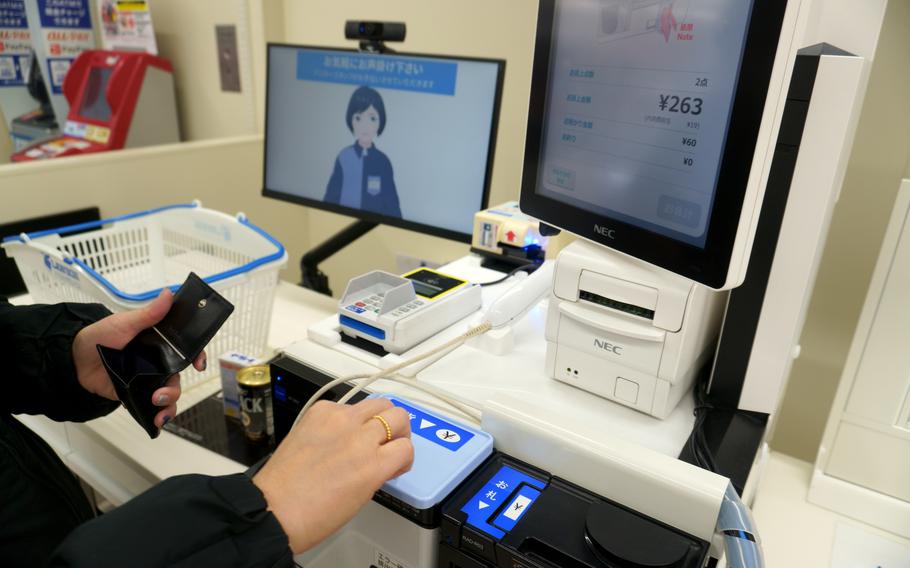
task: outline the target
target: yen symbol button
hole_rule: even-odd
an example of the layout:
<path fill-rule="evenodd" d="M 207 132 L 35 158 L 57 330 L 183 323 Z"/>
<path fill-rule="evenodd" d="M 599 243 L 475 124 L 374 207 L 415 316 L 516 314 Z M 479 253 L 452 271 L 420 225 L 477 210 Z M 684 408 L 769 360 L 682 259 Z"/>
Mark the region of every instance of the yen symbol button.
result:
<path fill-rule="evenodd" d="M 457 443 L 461 440 L 461 436 L 457 433 L 451 430 L 447 429 L 440 429 L 435 432 L 437 437 L 444 442 L 453 444 Z"/>

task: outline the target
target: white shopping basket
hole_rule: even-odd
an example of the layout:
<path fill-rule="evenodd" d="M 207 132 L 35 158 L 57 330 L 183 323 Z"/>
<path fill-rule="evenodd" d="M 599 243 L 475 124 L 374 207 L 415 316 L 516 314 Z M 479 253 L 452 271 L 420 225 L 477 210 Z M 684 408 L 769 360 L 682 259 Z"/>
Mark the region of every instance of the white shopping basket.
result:
<path fill-rule="evenodd" d="M 235 217 L 205 208 L 198 202 L 169 206 L 104 220 L 4 238 L 2 246 L 15 262 L 35 303 L 98 302 L 115 312 L 138 308 L 147 304 L 166 286 L 175 291 L 192 270 L 235 306 L 233 313 L 206 349 L 210 363 L 223 353 L 233 350 L 257 357 L 264 356 L 278 272 L 287 263 L 287 254 L 281 243 L 239 214 Z M 218 364 L 209 364 L 206 372 L 200 373 L 190 368 L 182 373 L 182 384 L 186 389 L 218 374 Z"/>

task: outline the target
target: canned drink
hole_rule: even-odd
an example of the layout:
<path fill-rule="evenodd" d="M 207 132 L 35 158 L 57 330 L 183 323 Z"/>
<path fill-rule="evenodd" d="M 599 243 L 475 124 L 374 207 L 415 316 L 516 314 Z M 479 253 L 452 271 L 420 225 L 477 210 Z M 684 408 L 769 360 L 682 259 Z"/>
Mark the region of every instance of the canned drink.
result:
<path fill-rule="evenodd" d="M 252 441 L 260 441 L 273 435 L 273 417 L 269 366 L 259 365 L 241 369 L 237 374 L 238 391 L 241 409 L 241 419 L 247 438 Z"/>

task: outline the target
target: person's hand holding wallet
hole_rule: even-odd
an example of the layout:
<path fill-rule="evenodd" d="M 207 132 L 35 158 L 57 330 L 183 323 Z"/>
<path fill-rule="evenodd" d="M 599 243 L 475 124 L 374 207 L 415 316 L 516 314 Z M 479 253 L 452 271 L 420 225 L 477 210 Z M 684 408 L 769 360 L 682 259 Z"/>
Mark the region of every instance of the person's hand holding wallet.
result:
<path fill-rule="evenodd" d="M 163 424 L 176 414 L 176 401 L 180 395 L 179 372 L 191 364 L 199 371 L 206 369 L 206 358 L 203 349 L 231 314 L 234 307 L 192 272 L 174 296 L 166 289 L 149 306 L 133 311 L 114 314 L 82 329 L 74 339 L 72 352 L 79 382 L 88 391 L 112 400 L 120 400 L 130 413 L 152 438 L 156 438 Z"/>

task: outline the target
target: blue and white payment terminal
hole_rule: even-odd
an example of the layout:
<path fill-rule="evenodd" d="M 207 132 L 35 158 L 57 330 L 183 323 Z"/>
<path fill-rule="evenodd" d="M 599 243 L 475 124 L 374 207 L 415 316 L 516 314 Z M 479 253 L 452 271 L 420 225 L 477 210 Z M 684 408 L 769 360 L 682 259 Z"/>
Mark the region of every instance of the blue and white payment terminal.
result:
<path fill-rule="evenodd" d="M 369 398 L 386 397 L 396 406 L 405 410 L 410 415 L 411 437 L 415 454 L 412 470 L 385 483 L 373 499 L 424 526 L 438 526 L 440 505 L 445 498 L 483 463 L 493 452 L 493 439 L 491 435 L 479 429 L 446 418 L 392 395 L 374 395 Z"/>
<path fill-rule="evenodd" d="M 426 268 L 421 268 L 400 276 L 377 270 L 352 279 L 349 283 L 339 305 L 339 321 L 342 333 L 350 337 L 362 339 L 379 346 L 389 353 L 399 354 L 411 348 L 480 308 L 482 302 L 480 285 Z"/>

